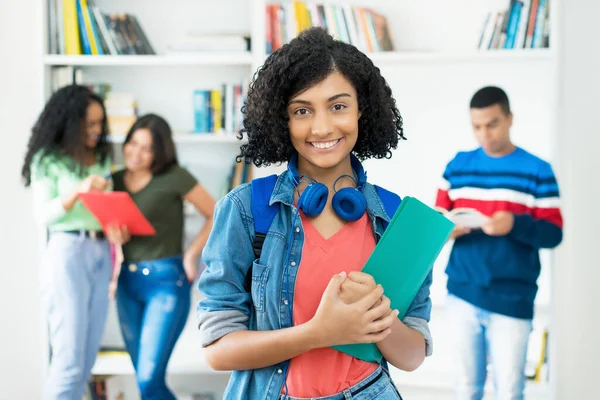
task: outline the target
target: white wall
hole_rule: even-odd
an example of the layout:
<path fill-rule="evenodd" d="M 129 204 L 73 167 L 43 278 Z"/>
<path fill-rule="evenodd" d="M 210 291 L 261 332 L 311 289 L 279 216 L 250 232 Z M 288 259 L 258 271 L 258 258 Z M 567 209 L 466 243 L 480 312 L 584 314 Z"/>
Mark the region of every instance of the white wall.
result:
<path fill-rule="evenodd" d="M 19 178 L 23 155 L 30 129 L 39 110 L 41 89 L 41 44 L 39 39 L 41 30 L 39 2 L 23 1 L 0 1 L 0 14 L 4 17 L 0 27 L 0 136 L 2 140 L 0 147 L 0 178 L 3 193 L 0 202 L 0 246 L 1 262 L 0 297 L 0 399 L 41 399 L 42 375 L 42 346 L 40 313 L 37 294 L 38 280 L 38 271 L 36 263 L 35 233 L 30 204 L 30 194 L 24 190 Z"/>
<path fill-rule="evenodd" d="M 600 219 L 596 211 L 600 192 L 598 184 L 600 138 L 597 133 L 600 122 L 600 81 L 597 76 L 600 66 L 600 49 L 589 42 L 591 28 L 597 24 L 597 16 L 600 12 L 600 2 L 588 0 L 568 0 L 568 8 L 565 1 L 560 18 L 561 43 L 559 126 L 559 176 L 563 197 L 563 208 L 565 216 L 565 240 L 558 253 L 558 263 L 555 273 L 555 289 L 556 315 L 555 321 L 556 343 L 554 359 L 556 382 L 556 400 L 597 398 L 600 349 L 598 342 L 600 323 L 598 308 L 600 297 L 598 286 L 600 279 L 600 264 L 598 254 L 598 230 Z"/>

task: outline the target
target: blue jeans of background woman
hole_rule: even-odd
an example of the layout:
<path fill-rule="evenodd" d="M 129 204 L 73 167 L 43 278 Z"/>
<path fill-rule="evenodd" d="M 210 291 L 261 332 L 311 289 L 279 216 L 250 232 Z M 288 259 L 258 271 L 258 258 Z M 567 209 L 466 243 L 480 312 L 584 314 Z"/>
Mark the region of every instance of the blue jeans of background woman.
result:
<path fill-rule="evenodd" d="M 57 232 L 50 235 L 42 262 L 42 294 L 47 314 L 48 331 L 51 350 L 51 359 L 44 391 L 44 400 L 79 400 L 83 397 L 100 345 L 106 319 L 108 304 L 108 287 L 111 274 L 111 265 L 109 245 L 106 240 L 94 240 L 79 234 Z"/>
<path fill-rule="evenodd" d="M 121 270 L 116 297 L 118 314 L 123 337 L 134 366 L 139 389 L 143 400 L 175 400 L 174 396 L 165 383 L 166 368 L 173 349 L 185 325 L 190 310 L 190 287 L 184 271 L 181 256 L 162 259 L 132 263 L 124 262 Z"/>

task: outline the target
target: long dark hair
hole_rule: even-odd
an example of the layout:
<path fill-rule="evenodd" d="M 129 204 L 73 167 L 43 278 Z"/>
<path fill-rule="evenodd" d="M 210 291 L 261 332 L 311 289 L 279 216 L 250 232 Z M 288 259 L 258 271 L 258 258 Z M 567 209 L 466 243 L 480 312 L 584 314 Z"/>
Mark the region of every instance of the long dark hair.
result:
<path fill-rule="evenodd" d="M 154 176 L 166 171 L 173 166 L 178 164 L 176 149 L 172 137 L 172 131 L 169 125 L 165 119 L 155 114 L 147 114 L 138 118 L 127 134 L 124 144 L 125 145 L 131 140 L 134 132 L 139 129 L 147 129 L 151 132 L 152 139 L 153 162 L 150 168 Z"/>
<path fill-rule="evenodd" d="M 48 101 L 33 127 L 21 173 L 25 186 L 29 186 L 31 182 L 31 165 L 34 158 L 39 152 L 41 161 L 46 156 L 69 156 L 73 163 L 73 167 L 76 172 L 83 175 L 86 148 L 82 138 L 82 120 L 86 117 L 88 106 L 93 102 L 99 103 L 105 113 L 102 123 L 102 131 L 95 149 L 96 154 L 100 157 L 100 162 L 104 163 L 111 154 L 111 146 L 107 139 L 108 130 L 105 109 L 103 99 L 84 86 L 70 85 L 60 89 L 54 93 Z"/>

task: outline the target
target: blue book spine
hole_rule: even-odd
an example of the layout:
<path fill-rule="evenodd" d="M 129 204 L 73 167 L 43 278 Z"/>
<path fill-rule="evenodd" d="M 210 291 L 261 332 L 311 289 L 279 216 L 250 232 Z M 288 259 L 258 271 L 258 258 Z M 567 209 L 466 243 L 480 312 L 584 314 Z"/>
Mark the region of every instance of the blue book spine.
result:
<path fill-rule="evenodd" d="M 85 27 L 85 23 L 83 15 L 83 12 L 80 0 L 76 0 L 76 8 L 77 12 L 79 29 L 83 51 L 84 55 L 91 55 L 92 53 L 89 39 L 87 35 L 87 31 Z"/>
<path fill-rule="evenodd" d="M 540 0 L 539 2 L 534 29 L 532 41 L 532 48 L 538 48 L 542 47 L 543 32 L 544 28 L 545 10 L 548 5 L 546 0 Z"/>
<path fill-rule="evenodd" d="M 516 37 L 523 3 L 520 1 L 515 1 L 513 5 L 510 15 L 509 24 L 507 30 L 507 37 L 504 48 L 507 49 L 513 49 L 515 44 Z"/>
<path fill-rule="evenodd" d="M 205 90 L 195 90 L 193 98 L 194 110 L 194 119 L 195 123 L 194 132 L 199 133 L 205 133 L 210 132 L 210 103 L 209 105 L 210 97 L 210 93 Z"/>

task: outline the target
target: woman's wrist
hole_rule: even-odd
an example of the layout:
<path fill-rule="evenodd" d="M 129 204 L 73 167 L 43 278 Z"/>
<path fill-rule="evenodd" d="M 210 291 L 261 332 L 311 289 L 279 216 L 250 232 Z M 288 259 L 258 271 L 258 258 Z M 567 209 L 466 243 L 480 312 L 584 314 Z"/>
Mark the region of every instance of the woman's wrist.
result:
<path fill-rule="evenodd" d="M 64 210 L 68 212 L 69 211 L 73 208 L 77 200 L 78 192 L 77 190 L 69 194 L 65 195 L 61 198 L 61 203 L 63 207 Z"/>
<path fill-rule="evenodd" d="M 330 347 L 330 345 L 328 342 L 328 338 L 322 332 L 319 328 L 318 323 L 314 318 L 303 324 L 298 326 L 302 328 L 302 333 L 308 346 L 310 350 L 319 348 Z"/>

